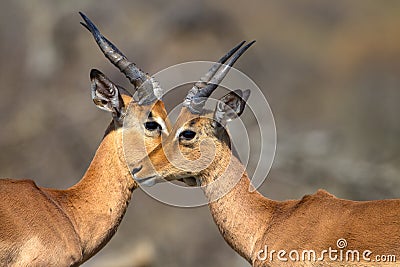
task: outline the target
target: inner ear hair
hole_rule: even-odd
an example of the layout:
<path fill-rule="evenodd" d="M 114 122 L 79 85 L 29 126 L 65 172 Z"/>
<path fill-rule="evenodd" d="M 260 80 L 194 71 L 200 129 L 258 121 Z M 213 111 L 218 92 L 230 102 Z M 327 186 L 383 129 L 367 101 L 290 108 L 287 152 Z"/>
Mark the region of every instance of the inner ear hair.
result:
<path fill-rule="evenodd" d="M 214 115 L 214 126 L 217 126 L 217 123 L 224 125 L 228 122 L 240 116 L 243 112 L 247 101 L 250 95 L 250 90 L 241 91 L 243 90 L 239 89 L 230 92 L 221 98 L 220 99 L 217 104 Z"/>
<path fill-rule="evenodd" d="M 92 98 L 93 102 L 97 105 L 98 108 L 105 110 L 112 113 L 114 118 L 119 118 L 122 113 L 124 106 L 120 91 L 122 91 L 121 87 L 116 85 L 106 76 L 98 70 L 92 69 L 90 73 L 91 82 Z M 128 94 L 130 94 L 126 90 L 122 90 Z"/>

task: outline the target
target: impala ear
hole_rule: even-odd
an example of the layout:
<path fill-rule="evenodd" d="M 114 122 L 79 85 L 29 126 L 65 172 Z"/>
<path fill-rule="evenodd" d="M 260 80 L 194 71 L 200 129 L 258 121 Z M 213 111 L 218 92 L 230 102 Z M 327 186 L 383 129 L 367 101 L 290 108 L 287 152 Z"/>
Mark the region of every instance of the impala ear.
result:
<path fill-rule="evenodd" d="M 218 102 L 214 114 L 214 121 L 224 126 L 228 122 L 240 116 L 243 112 L 247 101 L 250 95 L 250 90 L 243 91 L 239 89 L 231 92 L 222 97 Z"/>
<path fill-rule="evenodd" d="M 92 69 L 90 73 L 91 85 L 91 89 L 92 99 L 98 108 L 105 110 L 112 113 L 114 118 L 118 119 L 123 111 L 124 106 L 119 90 L 121 89 L 107 78 L 103 73 L 96 69 Z"/>

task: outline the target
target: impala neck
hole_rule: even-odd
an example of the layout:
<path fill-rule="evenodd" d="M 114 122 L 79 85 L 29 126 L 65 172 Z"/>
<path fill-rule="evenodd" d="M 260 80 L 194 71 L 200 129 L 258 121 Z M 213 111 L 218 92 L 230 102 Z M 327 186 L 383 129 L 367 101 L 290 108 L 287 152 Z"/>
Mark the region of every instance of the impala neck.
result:
<path fill-rule="evenodd" d="M 132 192 L 137 186 L 133 179 L 126 165 L 121 151 L 122 141 L 122 136 L 120 131 L 114 129 L 114 125 L 111 125 L 100 145 L 87 171 L 79 183 L 65 191 L 68 201 L 66 209 L 68 210 L 70 218 L 81 240 L 83 254 L 85 259 L 89 258 L 104 246 L 115 233 L 125 212 L 131 197 Z"/>
<path fill-rule="evenodd" d="M 200 178 L 201 185 L 210 185 L 202 188 L 210 202 L 209 207 L 214 220 L 224 238 L 233 249 L 250 262 L 252 262 L 252 255 L 254 255 L 254 247 L 258 239 L 261 238 L 264 231 L 263 226 L 267 226 L 271 220 L 276 202 L 265 198 L 256 191 L 250 193 L 251 184 L 244 167 L 241 163 L 239 159 L 232 155 L 231 157 L 222 157 L 215 160 L 218 164 L 213 170 L 213 172 L 206 172 Z M 216 200 L 217 195 L 222 191 L 229 192 Z M 227 162 L 227 158 L 231 160 L 231 162 Z M 226 152 L 231 154 L 230 150 Z M 222 156 L 226 153 L 220 153 Z"/>

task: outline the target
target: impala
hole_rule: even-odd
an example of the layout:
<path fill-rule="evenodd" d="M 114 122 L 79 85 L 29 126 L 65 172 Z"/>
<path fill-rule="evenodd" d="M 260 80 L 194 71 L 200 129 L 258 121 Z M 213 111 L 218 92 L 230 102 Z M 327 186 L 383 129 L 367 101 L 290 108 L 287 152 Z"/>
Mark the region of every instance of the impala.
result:
<path fill-rule="evenodd" d="M 182 179 L 189 185 L 200 184 L 209 202 L 209 207 L 214 220 L 226 242 L 238 253 L 254 266 L 378 266 L 395 265 L 395 263 L 385 263 L 382 259 L 400 260 L 400 200 L 355 201 L 340 199 L 323 190 L 319 190 L 314 194 L 305 196 L 299 200 L 275 201 L 264 197 L 252 188 L 245 168 L 237 157 L 232 154 L 229 135 L 225 127 L 229 121 L 241 115 L 243 111 L 250 92 L 239 90 L 229 93 L 220 99 L 213 113 L 203 108 L 206 100 L 217 86 L 228 66 L 216 74 L 217 64 L 188 93 L 177 121 L 168 137 L 142 160 L 133 171 L 137 182 L 150 186 L 158 182 Z M 195 177 L 196 181 L 192 182 L 190 177 Z"/>
<path fill-rule="evenodd" d="M 150 150 L 160 143 L 162 134 L 167 134 L 169 124 L 165 120 L 167 115 L 163 102 L 159 100 L 161 96 L 161 90 L 157 83 L 128 60 L 113 44 L 103 37 L 96 27 L 85 15 L 81 14 L 86 23 L 82 23 L 93 35 L 97 43 L 107 58 L 125 74 L 136 90 L 133 95 L 121 87 L 117 86 L 98 70 L 90 71 L 92 98 L 97 107 L 111 113 L 113 118 L 89 167 L 80 181 L 75 185 L 65 190 L 61 190 L 39 187 L 31 180 L 22 180 L 4 179 L 0 180 L 0 266 L 77 266 L 89 259 L 105 245 L 115 233 L 127 208 L 133 190 L 138 187 L 131 175 L 126 162 L 135 162 L 146 156 L 146 149 Z M 129 153 L 123 153 L 122 136 L 129 145 Z M 127 154 L 131 158 L 125 158 Z"/>

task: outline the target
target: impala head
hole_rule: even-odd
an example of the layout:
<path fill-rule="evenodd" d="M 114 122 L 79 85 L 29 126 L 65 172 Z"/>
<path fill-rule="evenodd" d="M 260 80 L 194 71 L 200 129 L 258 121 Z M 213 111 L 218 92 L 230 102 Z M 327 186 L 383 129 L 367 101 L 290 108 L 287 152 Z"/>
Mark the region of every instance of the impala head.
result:
<path fill-rule="evenodd" d="M 160 100 L 163 92 L 158 83 L 151 77 L 142 71 L 127 59 L 119 49 L 103 36 L 97 28 L 84 14 L 80 13 L 85 22 L 81 24 L 91 32 L 96 42 L 104 54 L 110 61 L 114 65 L 129 79 L 134 88 L 134 92 L 132 93 L 115 84 L 101 72 L 93 68 L 90 73 L 92 98 L 97 107 L 111 113 L 113 120 L 107 132 L 115 131 L 123 133 L 125 153 L 129 156 L 136 155 L 133 161 L 137 161 L 147 154 L 145 148 L 149 151 L 160 143 L 162 134 L 168 134 L 168 130 L 170 126 L 168 121 L 166 121 L 167 115 L 163 102 Z M 140 142 L 145 145 L 143 147 Z"/>
<path fill-rule="evenodd" d="M 239 50 L 244 41 L 228 53 L 215 64 L 199 82 L 195 84 L 186 97 L 180 114 L 169 136 L 142 160 L 133 171 L 136 180 L 143 185 L 151 186 L 158 182 L 165 180 L 169 181 L 183 179 L 188 185 L 203 184 L 208 181 L 202 181 L 202 177 L 216 169 L 221 169 L 229 163 L 231 152 L 230 138 L 225 126 L 231 120 L 236 118 L 242 114 L 247 100 L 250 94 L 249 90 L 244 91 L 238 90 L 229 93 L 219 100 L 213 112 L 204 109 L 205 102 L 221 81 L 234 63 L 254 42 L 250 43 Z M 233 56 L 226 65 L 220 65 Z M 197 177 L 197 181 L 190 177 Z"/>

